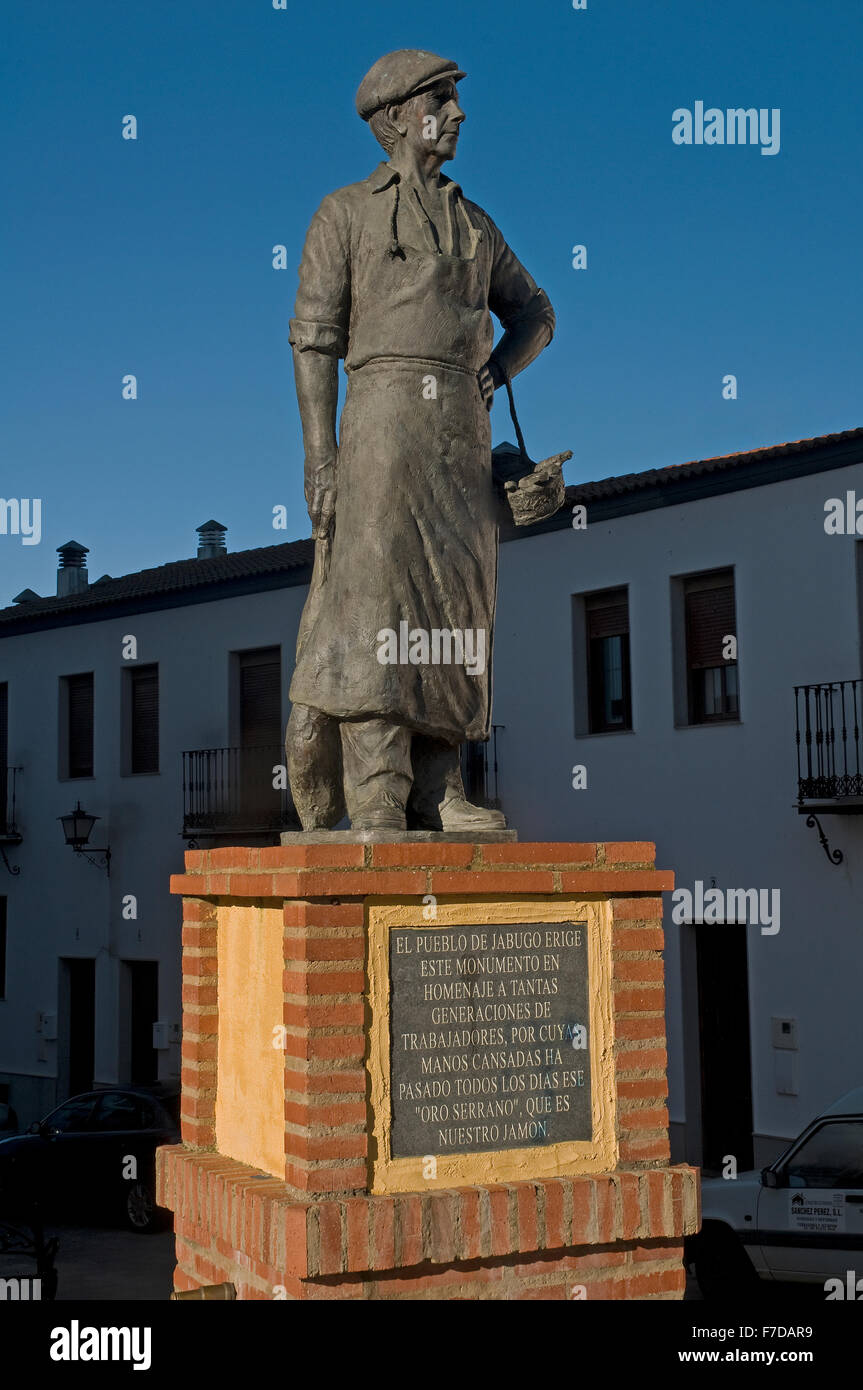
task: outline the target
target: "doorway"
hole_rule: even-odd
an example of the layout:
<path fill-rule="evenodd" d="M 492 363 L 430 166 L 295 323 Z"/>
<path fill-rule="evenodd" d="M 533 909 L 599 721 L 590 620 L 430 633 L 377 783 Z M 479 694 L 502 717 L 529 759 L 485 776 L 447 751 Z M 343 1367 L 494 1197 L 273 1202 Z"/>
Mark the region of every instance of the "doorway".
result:
<path fill-rule="evenodd" d="M 158 1080 L 158 1054 L 153 1045 L 153 1024 L 158 1020 L 158 961 L 127 961 L 122 963 L 127 973 L 129 1048 L 129 1082 L 134 1085 L 150 1085 Z"/>
<path fill-rule="evenodd" d="M 281 793 L 274 785 L 274 768 L 284 762 L 284 729 L 281 711 L 281 648 L 273 647 L 237 653 L 237 720 L 239 739 L 238 761 L 237 818 L 240 832 L 279 828 L 281 821 Z"/>
<path fill-rule="evenodd" d="M 728 1155 L 735 1157 L 738 1173 L 753 1166 L 751 1056 L 748 977 L 747 926 L 734 924 L 714 925 L 701 923 L 693 925 L 696 945 L 702 1152 L 703 1168 L 720 1172 Z"/>
<path fill-rule="evenodd" d="M 88 958 L 61 958 L 59 988 L 60 1018 L 58 1060 L 58 1101 L 91 1090 L 93 1085 L 95 1045 L 95 960 Z"/>

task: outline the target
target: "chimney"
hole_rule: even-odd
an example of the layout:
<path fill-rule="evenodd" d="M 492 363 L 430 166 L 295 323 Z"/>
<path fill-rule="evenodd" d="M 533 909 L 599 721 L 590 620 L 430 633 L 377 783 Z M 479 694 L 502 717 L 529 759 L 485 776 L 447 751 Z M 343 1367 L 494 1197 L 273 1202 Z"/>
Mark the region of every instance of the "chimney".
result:
<path fill-rule="evenodd" d="M 27 603 L 39 600 L 39 596 L 31 588 L 26 588 L 13 598 L 12 603 L 16 605 Z"/>
<path fill-rule="evenodd" d="M 226 538 L 227 528 L 214 520 L 209 520 L 196 529 L 199 538 L 197 552 L 197 559 L 205 559 L 214 558 L 227 553 Z"/>
<path fill-rule="evenodd" d="M 89 549 L 72 540 L 57 549 L 60 559 L 57 580 L 57 596 L 61 597 L 85 591 L 88 587 L 88 577 L 85 558 Z"/>

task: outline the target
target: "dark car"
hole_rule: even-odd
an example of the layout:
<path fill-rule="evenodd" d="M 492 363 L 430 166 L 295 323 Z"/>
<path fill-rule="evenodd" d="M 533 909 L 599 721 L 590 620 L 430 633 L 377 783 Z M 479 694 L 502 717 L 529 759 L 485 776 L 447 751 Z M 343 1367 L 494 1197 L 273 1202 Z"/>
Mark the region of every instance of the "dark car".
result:
<path fill-rule="evenodd" d="M 155 1201 L 155 1151 L 160 1145 L 180 1142 L 173 1094 L 135 1088 L 111 1088 L 71 1097 L 25 1134 L 0 1140 L 0 1212 L 7 1202 L 30 1200 L 51 1217 L 98 1210 L 120 1218 L 134 1231 L 148 1234 L 163 1223 Z"/>

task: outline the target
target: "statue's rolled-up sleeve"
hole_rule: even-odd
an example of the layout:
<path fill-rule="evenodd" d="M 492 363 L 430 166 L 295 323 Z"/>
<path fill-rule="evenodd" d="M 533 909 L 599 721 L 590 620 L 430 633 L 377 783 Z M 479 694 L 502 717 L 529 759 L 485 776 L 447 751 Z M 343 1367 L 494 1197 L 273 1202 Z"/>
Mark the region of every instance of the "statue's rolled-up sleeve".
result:
<path fill-rule="evenodd" d="M 491 356 L 509 379 L 527 367 L 551 340 L 555 326 L 555 315 L 549 299 L 515 255 L 497 228 L 493 227 L 494 253 L 489 294 L 489 307 L 500 321 L 505 331 Z"/>
<path fill-rule="evenodd" d="M 349 231 L 346 208 L 331 194 L 322 203 L 309 226 L 299 270 L 299 285 L 293 317 L 290 322 L 290 343 L 297 351 L 314 350 L 340 358 L 346 356 L 350 310 L 350 274 Z"/>

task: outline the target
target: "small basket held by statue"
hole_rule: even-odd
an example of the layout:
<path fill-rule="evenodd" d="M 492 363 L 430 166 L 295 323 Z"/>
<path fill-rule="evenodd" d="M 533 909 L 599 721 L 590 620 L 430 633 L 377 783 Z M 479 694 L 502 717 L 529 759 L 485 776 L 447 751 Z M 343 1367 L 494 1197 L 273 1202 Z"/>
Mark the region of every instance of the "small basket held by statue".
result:
<path fill-rule="evenodd" d="M 563 464 L 572 457 L 572 451 L 567 450 L 535 463 L 529 458 L 517 417 L 510 380 L 505 378 L 511 415 L 518 441 L 518 447 L 503 445 L 494 450 L 492 456 L 493 479 L 502 498 L 506 500 L 516 526 L 530 525 L 545 520 L 557 512 L 565 500 L 565 487 L 562 474 Z"/>

